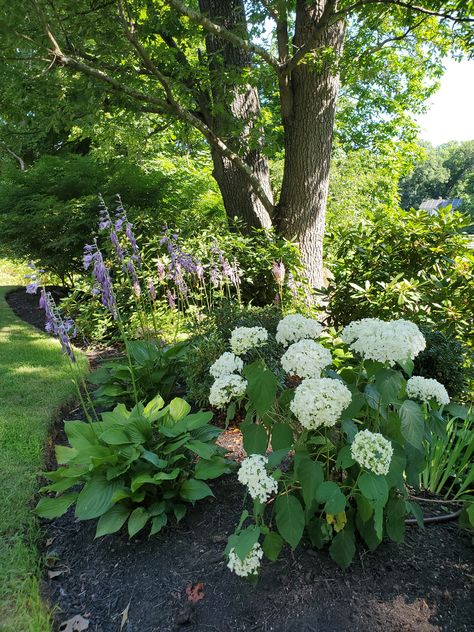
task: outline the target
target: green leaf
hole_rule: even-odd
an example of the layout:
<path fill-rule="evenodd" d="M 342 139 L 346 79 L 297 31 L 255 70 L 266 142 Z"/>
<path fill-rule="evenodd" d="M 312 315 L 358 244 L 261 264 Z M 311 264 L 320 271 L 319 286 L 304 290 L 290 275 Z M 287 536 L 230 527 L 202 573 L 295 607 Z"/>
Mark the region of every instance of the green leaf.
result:
<path fill-rule="evenodd" d="M 322 549 L 325 544 L 331 539 L 332 534 L 332 530 L 331 526 L 327 524 L 327 521 L 319 517 L 317 517 L 312 519 L 306 528 L 312 544 L 315 548 Z"/>
<path fill-rule="evenodd" d="M 423 529 L 425 528 L 423 512 L 418 504 L 412 501 L 405 501 L 406 508 L 415 518 L 419 527 Z"/>
<path fill-rule="evenodd" d="M 62 495 L 55 498 L 48 497 L 40 499 L 35 509 L 36 514 L 41 517 L 50 519 L 58 517 L 64 514 L 68 509 L 76 500 L 78 496 L 77 492 Z"/>
<path fill-rule="evenodd" d="M 134 492 L 138 490 L 142 485 L 149 483 L 154 484 L 155 480 L 151 474 L 147 473 L 142 473 L 137 476 L 133 477 L 131 483 L 131 491 Z"/>
<path fill-rule="evenodd" d="M 271 439 L 272 449 L 276 451 L 283 449 L 290 448 L 293 444 L 294 439 L 293 436 L 293 432 L 291 428 L 288 424 L 284 423 L 276 423 L 272 429 Z"/>
<path fill-rule="evenodd" d="M 380 544 L 382 540 L 382 535 L 378 535 L 375 525 L 375 519 L 374 521 L 375 512 L 373 512 L 371 516 L 366 520 L 368 521 L 363 521 L 361 515 L 358 513 L 356 516 L 356 525 L 359 532 L 370 551 L 374 551 Z M 380 521 L 380 514 L 377 519 Z M 378 531 L 380 534 L 380 525 Z"/>
<path fill-rule="evenodd" d="M 146 509 L 142 507 L 136 507 L 131 514 L 128 520 L 128 529 L 129 537 L 131 538 L 139 532 L 146 524 L 150 517 L 150 516 Z"/>
<path fill-rule="evenodd" d="M 125 505 L 117 504 L 113 506 L 106 512 L 100 516 L 96 529 L 95 538 L 101 537 L 105 535 L 114 533 L 120 530 L 120 529 L 126 521 L 130 514 L 130 510 Z"/>
<path fill-rule="evenodd" d="M 241 425 L 241 429 L 243 437 L 243 447 L 247 454 L 265 454 L 268 446 L 268 438 L 266 430 L 262 425 L 245 423 Z"/>
<path fill-rule="evenodd" d="M 373 507 L 371 503 L 361 494 L 357 494 L 356 496 L 357 512 L 361 519 L 364 523 L 368 521 L 371 517 L 373 513 Z"/>
<path fill-rule="evenodd" d="M 70 462 L 73 458 L 77 456 L 78 452 L 77 449 L 65 446 L 59 445 L 55 445 L 55 451 L 56 459 L 58 464 L 66 464 Z"/>
<path fill-rule="evenodd" d="M 145 406 L 144 410 L 144 414 L 150 422 L 154 422 L 161 416 L 161 412 L 164 405 L 164 401 L 160 395 L 158 394 Z"/>
<path fill-rule="evenodd" d="M 114 504 L 113 497 L 114 494 L 120 486 L 118 481 L 109 481 L 105 478 L 96 476 L 87 482 L 79 494 L 76 505 L 75 512 L 76 517 L 82 520 L 97 518 L 110 509 L 110 507 Z"/>
<path fill-rule="evenodd" d="M 316 497 L 316 491 L 318 487 L 322 482 L 324 477 L 323 470 L 321 464 L 314 461 L 306 450 L 297 450 L 294 458 L 295 466 L 295 473 L 297 480 L 301 483 L 304 502 L 307 509 L 309 509 L 313 503 Z"/>
<path fill-rule="evenodd" d="M 190 440 L 186 445 L 187 448 L 202 458 L 206 459 L 210 459 L 214 455 L 216 451 L 216 446 L 212 445 L 196 440 Z"/>
<path fill-rule="evenodd" d="M 388 535 L 394 542 L 399 543 L 404 542 L 405 530 L 405 521 L 406 509 L 405 502 L 402 498 L 394 497 L 389 500 L 386 509 L 386 530 Z"/>
<path fill-rule="evenodd" d="M 238 557 L 242 560 L 248 555 L 256 542 L 258 542 L 260 535 L 260 529 L 256 525 L 252 525 L 241 531 L 239 534 L 232 537 L 232 545 Z"/>
<path fill-rule="evenodd" d="M 66 421 L 64 424 L 64 429 L 71 446 L 79 451 L 87 449 L 92 445 L 96 445 L 98 442 L 98 438 L 94 428 L 101 425 L 99 424 L 94 425 L 79 421 Z"/>
<path fill-rule="evenodd" d="M 106 443 L 113 445 L 120 445 L 133 443 L 130 436 L 124 428 L 119 426 L 115 426 L 106 430 L 100 435 L 100 439 Z"/>
<path fill-rule="evenodd" d="M 329 550 L 331 558 L 342 568 L 344 569 L 348 568 L 352 561 L 355 553 L 355 539 L 353 531 L 346 527 L 334 537 Z"/>
<path fill-rule="evenodd" d="M 149 535 L 150 537 L 158 533 L 167 525 L 168 519 L 166 513 L 162 513 L 152 518 L 152 524 Z"/>
<path fill-rule="evenodd" d="M 375 373 L 375 384 L 377 389 L 381 395 L 381 400 L 383 404 L 388 404 L 393 402 L 397 402 L 404 382 L 403 377 L 400 372 L 392 369 L 382 368 Z"/>
<path fill-rule="evenodd" d="M 190 431 L 195 430 L 201 428 L 211 421 L 214 413 L 208 411 L 206 412 L 201 411 L 197 413 L 187 415 L 184 421 L 186 422 L 186 431 Z"/>
<path fill-rule="evenodd" d="M 264 362 L 259 360 L 247 366 L 244 370 L 244 375 L 248 382 L 247 389 L 247 393 L 250 402 L 254 407 L 260 417 L 267 413 L 274 404 L 278 387 L 278 379 L 274 373 L 267 368 Z"/>
<path fill-rule="evenodd" d="M 184 418 L 191 411 L 191 406 L 184 400 L 180 398 L 174 398 L 169 405 L 169 412 L 173 420 L 177 422 Z"/>
<path fill-rule="evenodd" d="M 351 454 L 351 445 L 346 445 L 341 448 L 338 454 L 336 461 L 336 466 L 340 468 L 346 469 L 350 467 L 355 464 L 355 460 L 353 458 Z"/>
<path fill-rule="evenodd" d="M 159 469 L 163 469 L 168 463 L 169 462 L 158 457 L 156 453 L 150 451 L 144 450 L 142 454 L 143 459 L 144 459 L 155 466 L 155 467 Z"/>
<path fill-rule="evenodd" d="M 375 506 L 383 506 L 386 504 L 388 497 L 388 486 L 385 477 L 369 472 L 364 472 L 359 479 L 358 486 L 363 496 Z"/>
<path fill-rule="evenodd" d="M 271 469 L 277 467 L 288 454 L 290 449 L 286 448 L 284 449 L 271 452 L 268 456 L 268 465 Z"/>
<path fill-rule="evenodd" d="M 179 493 L 182 499 L 188 501 L 193 502 L 199 500 L 208 496 L 213 496 L 212 492 L 208 485 L 202 481 L 194 479 L 188 479 L 181 485 Z"/>
<path fill-rule="evenodd" d="M 299 500 L 292 494 L 285 494 L 277 497 L 275 504 L 276 522 L 279 533 L 292 548 L 296 548 L 302 537 L 305 523 L 304 512 Z"/>
<path fill-rule="evenodd" d="M 173 480 L 177 478 L 181 472 L 181 468 L 175 468 L 170 472 L 162 472 L 164 471 L 159 472 L 153 476 L 153 482 L 157 482 L 165 480 Z"/>
<path fill-rule="evenodd" d="M 418 449 L 421 449 L 423 445 L 423 439 L 425 427 L 423 413 L 419 405 L 415 401 L 407 400 L 400 406 L 399 413 L 401 424 L 401 433 L 403 437 L 409 444 Z"/>
<path fill-rule="evenodd" d="M 262 545 L 263 551 L 266 557 L 271 561 L 275 561 L 277 560 L 283 546 L 284 542 L 280 535 L 276 532 L 270 531 L 265 537 Z"/>
<path fill-rule="evenodd" d="M 413 360 L 409 359 L 402 361 L 398 361 L 397 363 L 410 378 L 411 376 L 414 368 L 414 364 Z"/>
<path fill-rule="evenodd" d="M 182 520 L 185 515 L 187 511 L 187 507 L 180 503 L 178 503 L 173 506 L 173 510 L 176 520 L 178 523 Z"/>
<path fill-rule="evenodd" d="M 217 478 L 223 474 L 231 471 L 231 464 L 224 458 L 218 455 L 215 455 L 209 460 L 200 459 L 196 465 L 194 473 L 195 478 L 201 480 L 208 480 Z"/>
<path fill-rule="evenodd" d="M 318 487 L 316 493 L 316 498 L 319 503 L 325 503 L 324 510 L 328 514 L 337 514 L 343 512 L 345 509 L 346 503 L 346 499 L 339 487 L 338 484 L 332 481 L 324 481 Z"/>

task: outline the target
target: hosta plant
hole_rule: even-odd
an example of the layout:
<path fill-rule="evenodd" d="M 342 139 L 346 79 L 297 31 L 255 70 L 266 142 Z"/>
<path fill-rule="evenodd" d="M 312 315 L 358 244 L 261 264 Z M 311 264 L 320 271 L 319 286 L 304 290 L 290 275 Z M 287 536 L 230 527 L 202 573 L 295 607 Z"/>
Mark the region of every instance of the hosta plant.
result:
<path fill-rule="evenodd" d="M 231 465 L 215 442 L 220 430 L 209 424 L 213 414 L 209 412 L 190 413 L 190 404 L 176 397 L 166 407 L 162 398 L 158 395 L 145 406 L 138 404 L 130 411 L 121 403 L 112 411 L 103 413 L 97 422 L 65 421 L 65 431 L 71 446 L 56 446 L 56 455 L 60 468 L 45 475 L 52 482 L 41 490 L 55 495 L 41 498 L 35 511 L 42 517 L 53 518 L 64 514 L 70 506 L 75 504 L 75 516 L 82 520 L 98 519 L 96 537 L 118 532 L 126 522 L 130 538 L 148 525 L 150 535 L 157 534 L 167 523 L 171 516 L 178 522 L 185 514 L 189 504 L 212 495 L 212 491 L 205 481 L 216 478 L 231 470 Z"/>
<path fill-rule="evenodd" d="M 413 359 L 426 346 L 423 336 L 415 324 L 402 320 L 386 322 L 371 318 L 353 322 L 344 329 L 341 338 L 332 343 L 328 336 L 322 338 L 324 346 L 315 340 L 320 337 L 322 328 L 318 323 L 300 315 L 289 315 L 278 324 L 276 339 L 281 345 L 281 365 L 287 375 L 283 382 L 261 360 L 245 363 L 249 351 L 262 349 L 266 342 L 265 332 L 258 328 L 240 328 L 231 334 L 228 351 L 212 365 L 210 372 L 215 380 L 210 392 L 210 403 L 217 406 L 244 407 L 245 419 L 241 427 L 246 456 L 237 476 L 253 500 L 253 514 L 244 511 L 226 549 L 229 569 L 241 576 L 256 577 L 263 556 L 276 561 L 285 543 L 295 549 L 305 535 L 317 549 L 328 546 L 331 557 L 343 568 L 349 566 L 355 554 L 357 542 L 361 540 L 373 551 L 386 536 L 396 542 L 403 541 L 407 514 L 413 514 L 423 527 L 421 509 L 409 498 L 406 483 L 416 486 L 426 461 L 427 447 L 435 436 L 444 434 L 449 412 L 449 398 L 443 385 L 436 381 L 417 377 L 406 378 L 413 370 Z"/>

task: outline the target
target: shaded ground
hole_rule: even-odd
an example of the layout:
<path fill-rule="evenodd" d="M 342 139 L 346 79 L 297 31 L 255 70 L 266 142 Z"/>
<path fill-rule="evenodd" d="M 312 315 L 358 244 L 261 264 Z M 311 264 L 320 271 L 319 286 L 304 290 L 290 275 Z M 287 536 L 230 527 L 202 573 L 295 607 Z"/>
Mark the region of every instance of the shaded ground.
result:
<path fill-rule="evenodd" d="M 44 311 L 39 306 L 39 291 L 35 294 L 27 294 L 24 287 L 10 291 L 6 296 L 6 300 L 10 307 L 17 316 L 33 326 L 44 332 L 45 322 L 45 316 Z M 59 286 L 48 286 L 46 289 L 50 291 L 56 303 L 67 295 L 67 291 L 63 288 Z"/>
<path fill-rule="evenodd" d="M 232 477 L 214 485 L 215 498 L 198 504 L 182 524 L 154 538 L 138 537 L 131 542 L 124 536 L 110 536 L 94 542 L 94 523 L 77 523 L 71 512 L 45 527 L 49 545 L 47 552 L 51 571 L 64 571 L 45 583 L 44 593 L 61 608 L 56 619 L 61 622 L 79 613 L 90 620 L 89 630 L 96 632 L 114 632 L 120 629 L 122 614 L 129 604 L 128 619 L 123 628 L 129 632 L 164 632 L 180 629 L 203 632 L 208 631 L 351 632 L 474 631 L 474 604 L 472 597 L 474 558 L 469 537 L 453 523 L 427 527 L 424 533 L 416 527 L 408 527 L 406 544 L 400 546 L 387 542 L 374 553 L 363 551 L 346 573 L 337 568 L 326 552 L 317 552 L 301 546 L 294 554 L 288 551 L 281 562 L 273 564 L 265 562 L 260 582 L 254 587 L 229 572 L 222 555 L 227 535 L 232 532 L 242 507 L 242 489 Z M 184 617 L 187 585 L 204 582 L 204 599 L 197 604 L 191 622 L 181 628 Z"/>

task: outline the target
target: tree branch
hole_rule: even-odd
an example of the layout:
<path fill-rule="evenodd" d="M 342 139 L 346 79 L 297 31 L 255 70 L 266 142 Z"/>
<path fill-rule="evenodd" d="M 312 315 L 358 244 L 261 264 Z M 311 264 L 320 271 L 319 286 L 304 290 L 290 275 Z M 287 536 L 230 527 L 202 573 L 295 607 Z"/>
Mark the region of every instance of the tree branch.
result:
<path fill-rule="evenodd" d="M 26 167 L 24 160 L 17 154 L 13 151 L 2 141 L 0 141 L 0 147 L 1 147 L 9 154 L 14 158 L 16 159 L 19 164 L 21 172 L 25 171 Z"/>
<path fill-rule="evenodd" d="M 406 38 L 413 31 L 426 21 L 427 17 L 423 17 L 420 21 L 413 25 L 409 27 L 400 35 L 392 37 L 388 37 L 377 44 L 377 45 L 362 52 L 351 60 L 351 63 L 356 63 L 365 56 L 374 54 L 379 51 L 385 48 L 389 44 L 400 41 Z"/>
<path fill-rule="evenodd" d="M 238 36 L 231 31 L 213 22 L 205 16 L 187 7 L 179 0 L 165 0 L 168 4 L 180 13 L 188 18 L 193 22 L 201 26 L 207 31 L 216 36 L 226 40 L 234 46 L 259 56 L 278 72 L 280 65 L 276 58 L 263 48 Z"/>
<path fill-rule="evenodd" d="M 456 16 L 450 13 L 445 13 L 433 10 L 406 2 L 403 0 L 361 0 L 340 10 L 333 14 L 333 17 L 337 20 L 358 8 L 369 5 L 381 4 L 399 6 L 406 9 L 431 16 L 451 20 L 455 22 L 470 23 L 474 23 L 474 17 L 462 17 Z"/>

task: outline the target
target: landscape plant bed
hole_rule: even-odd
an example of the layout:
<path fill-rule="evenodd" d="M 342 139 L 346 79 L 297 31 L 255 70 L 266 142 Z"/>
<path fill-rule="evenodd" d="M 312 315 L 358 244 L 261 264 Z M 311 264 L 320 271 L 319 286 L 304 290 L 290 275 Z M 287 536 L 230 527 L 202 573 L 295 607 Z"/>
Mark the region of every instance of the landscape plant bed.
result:
<path fill-rule="evenodd" d="M 233 475 L 213 484 L 215 498 L 199 502 L 178 527 L 172 526 L 157 537 L 140 536 L 129 541 L 125 534 L 94 540 L 95 521 L 77 522 L 71 510 L 64 516 L 44 525 L 48 571 L 44 586 L 44 595 L 56 608 L 57 625 L 78 614 L 88 619 L 90 632 L 116 632 L 124 619 L 123 629 L 132 632 L 164 632 L 180 629 L 227 631 L 364 631 L 430 631 L 443 630 L 461 632 L 473 629 L 474 605 L 471 598 L 474 558 L 469 536 L 460 530 L 455 522 L 428 526 L 424 532 L 416 526 L 407 527 L 406 542 L 399 546 L 387 541 L 374 552 L 363 551 L 347 572 L 338 568 L 327 553 L 313 550 L 305 543 L 293 553 L 288 549 L 277 564 L 264 564 L 260 579 L 255 586 L 232 574 L 226 567 L 223 550 L 242 508 L 243 490 Z M 191 609 L 186 594 L 187 586 L 203 583 L 204 597 Z M 435 505 L 425 504 L 430 515 L 441 510 Z"/>
<path fill-rule="evenodd" d="M 35 294 L 29 294 L 25 292 L 25 288 L 22 287 L 8 292 L 6 296 L 6 300 L 13 312 L 20 318 L 29 324 L 44 332 L 46 323 L 45 312 L 39 305 L 39 293 Z M 50 292 L 54 299 L 57 303 L 67 295 L 67 290 L 60 286 L 47 286 L 46 290 Z"/>

